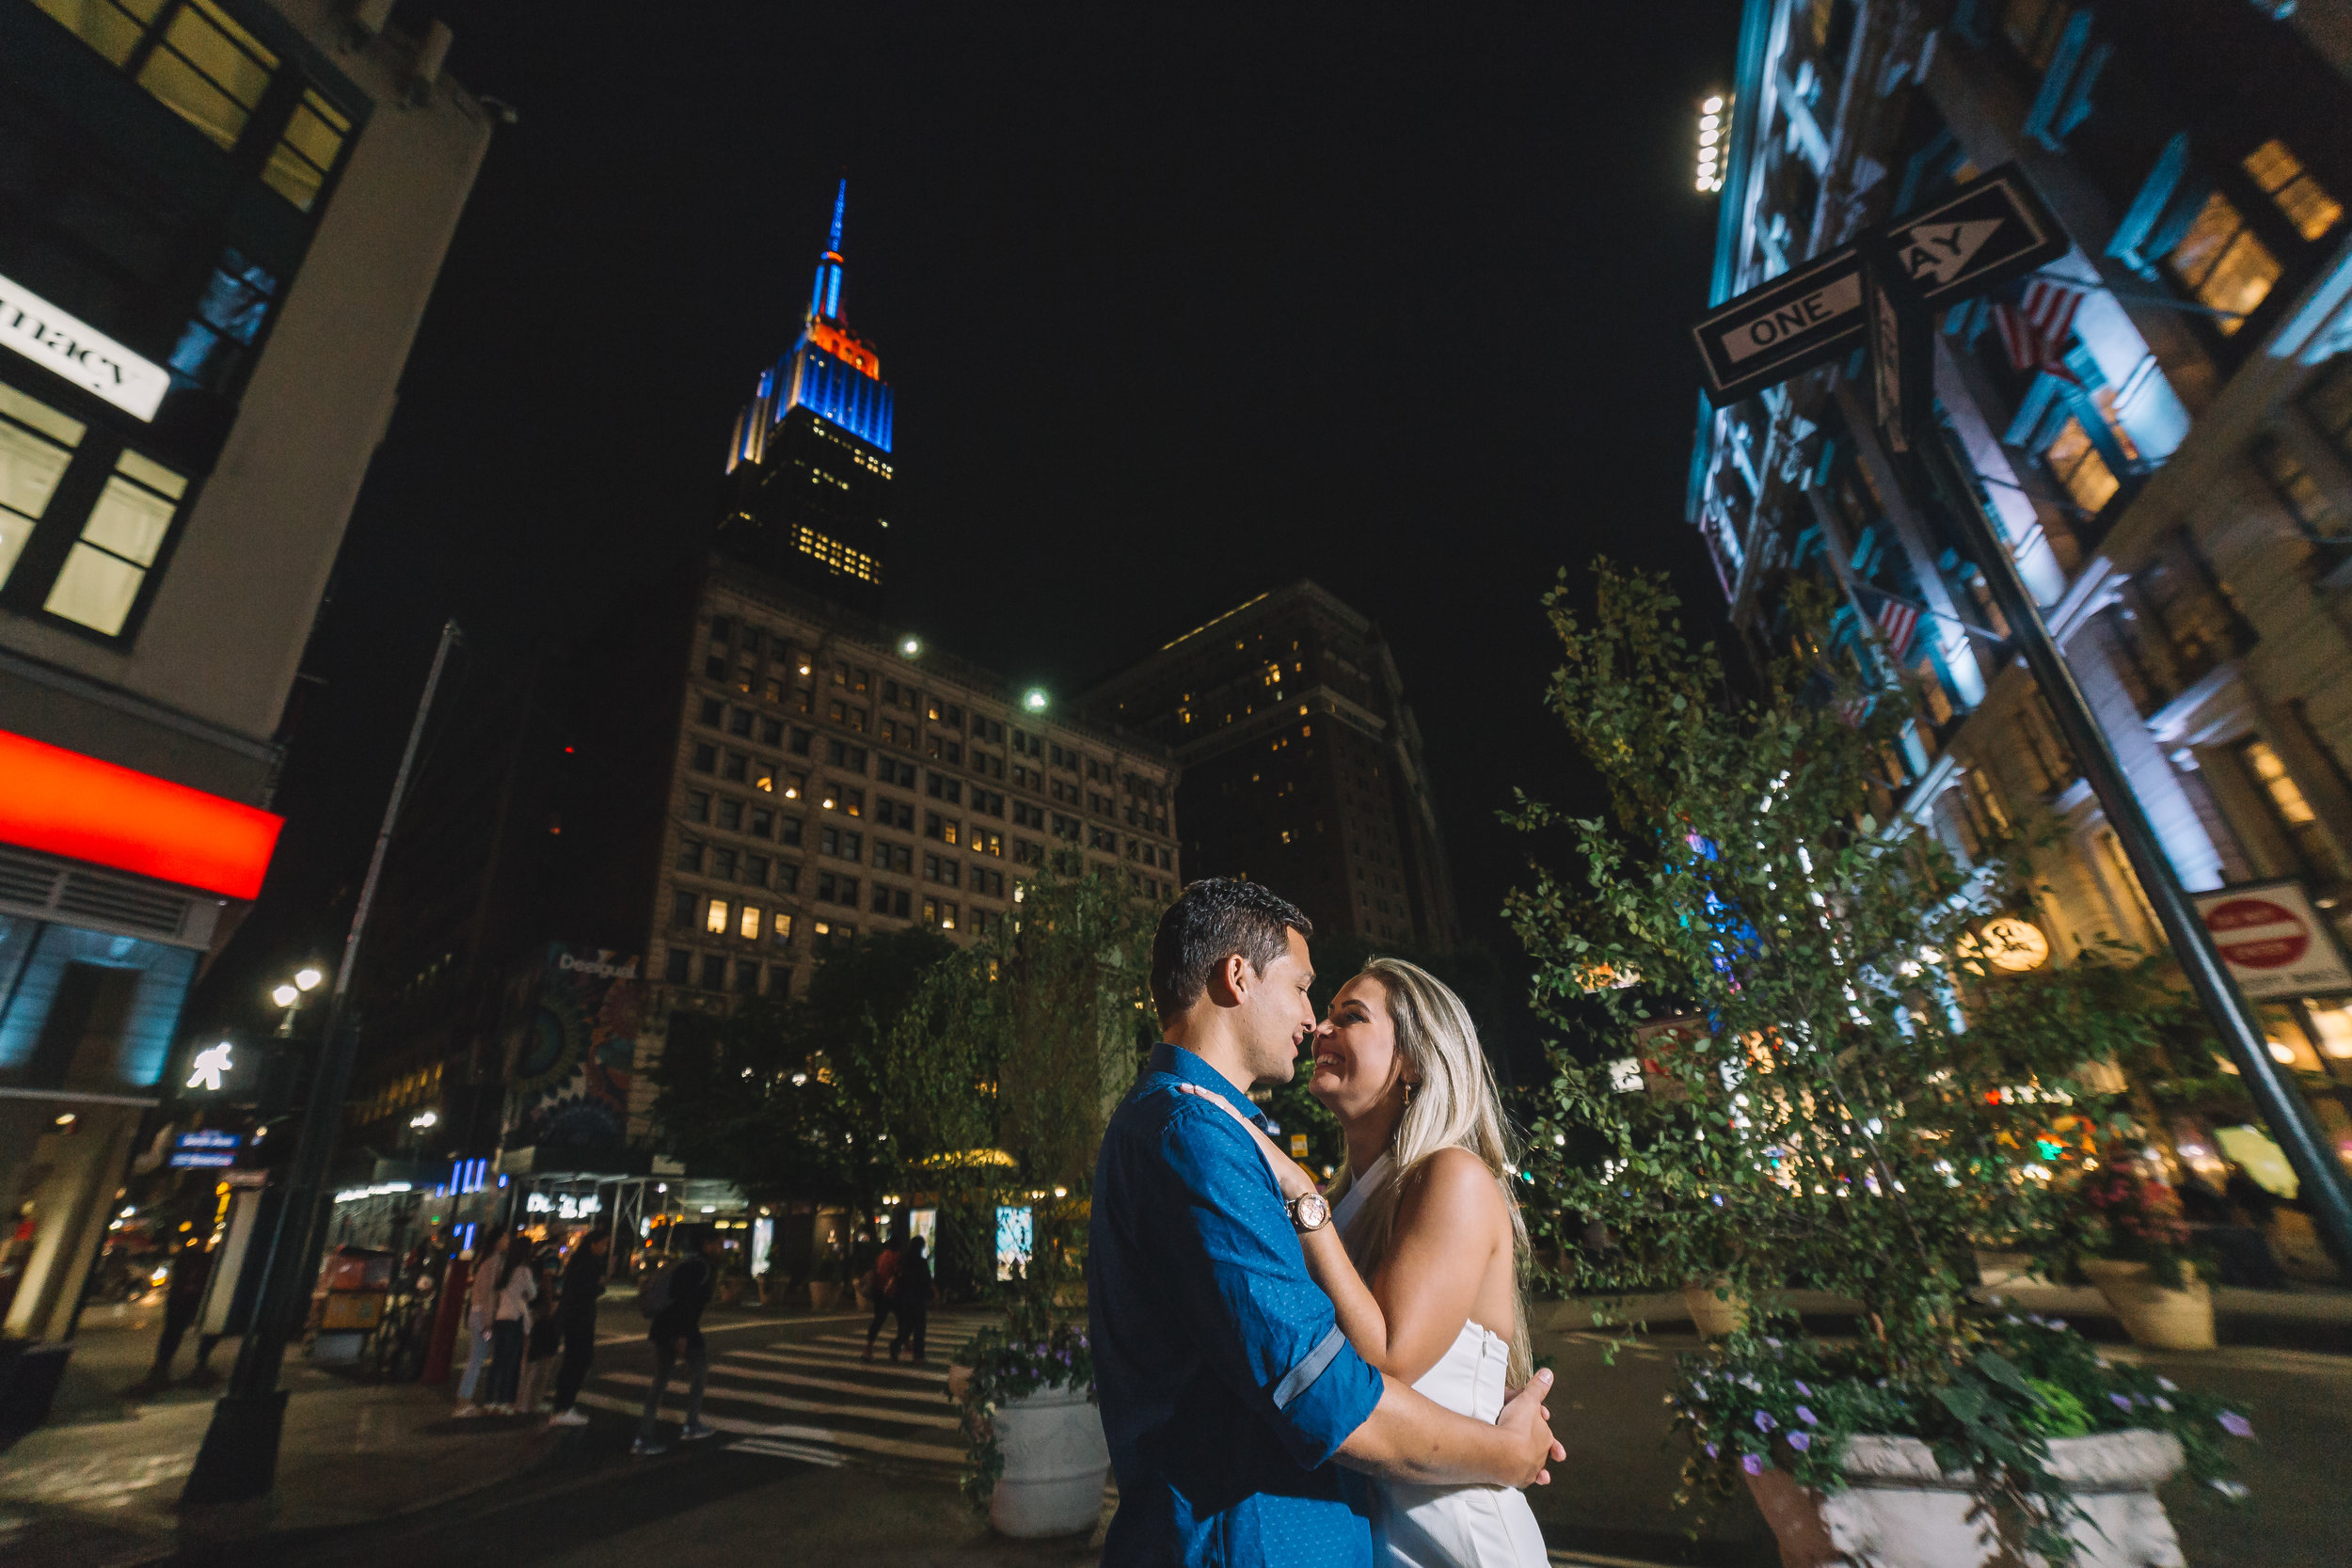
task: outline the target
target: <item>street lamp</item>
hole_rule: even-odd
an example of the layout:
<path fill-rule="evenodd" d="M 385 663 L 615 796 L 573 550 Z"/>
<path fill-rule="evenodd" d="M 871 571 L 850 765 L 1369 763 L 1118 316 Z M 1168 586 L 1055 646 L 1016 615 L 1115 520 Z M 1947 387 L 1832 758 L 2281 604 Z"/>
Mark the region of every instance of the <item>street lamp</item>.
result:
<path fill-rule="evenodd" d="M 1042 713 L 1048 705 L 1048 694 L 1041 688 L 1031 688 L 1023 696 L 1023 707 L 1030 713 Z"/>
<path fill-rule="evenodd" d="M 922 644 L 919 639 L 912 635 L 908 635 L 901 640 L 898 645 L 898 651 L 904 657 L 914 658 L 922 653 Z"/>
<path fill-rule="evenodd" d="M 304 997 L 322 984 L 325 978 L 324 973 L 315 966 L 306 965 L 295 973 L 291 982 L 281 982 L 270 991 L 271 1000 L 285 1011 L 277 1034 L 281 1037 L 291 1037 L 294 1019 L 300 1008 Z"/>
<path fill-rule="evenodd" d="M 435 1126 L 438 1121 L 437 1113 L 428 1110 L 411 1118 L 408 1124 L 411 1129 L 421 1131 Z"/>

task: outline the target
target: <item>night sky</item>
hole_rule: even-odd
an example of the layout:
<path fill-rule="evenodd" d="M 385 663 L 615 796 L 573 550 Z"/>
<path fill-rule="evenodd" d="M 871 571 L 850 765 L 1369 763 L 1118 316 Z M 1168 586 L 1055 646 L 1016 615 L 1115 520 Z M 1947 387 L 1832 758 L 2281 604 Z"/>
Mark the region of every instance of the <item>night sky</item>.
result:
<path fill-rule="evenodd" d="M 620 594 L 699 551 L 717 512 L 726 433 L 759 368 L 793 342 L 839 174 L 849 174 L 846 315 L 876 345 L 898 401 L 892 620 L 1009 676 L 1070 693 L 1262 589 L 1310 576 L 1383 625 L 1422 723 L 1464 915 L 1477 936 L 1509 946 L 1495 911 L 1528 847 L 1494 821 L 1513 787 L 1590 804 L 1590 791 L 1539 696 L 1556 649 L 1536 603 L 1558 571 L 1600 554 L 1669 571 L 1705 621 L 1720 598 L 1681 511 L 1696 379 L 1683 326 L 1703 304 L 1715 212 L 1691 186 L 1693 99 L 1728 78 L 1739 17 L 1734 0 L 1626 7 L 1422 8 L 1386 22 L 1336 8 L 1162 8 L 1146 17 L 1056 7 L 807 6 L 707 0 L 642 8 L 444 2 L 402 6 L 396 24 L 453 24 L 452 74 L 520 112 L 496 137 L 415 346 L 394 419 L 352 519 L 278 806 L 291 820 L 261 904 L 208 982 L 195 1016 L 228 1019 L 296 955 L 336 950 L 439 625 L 450 614 L 485 649 L 569 641 Z"/>

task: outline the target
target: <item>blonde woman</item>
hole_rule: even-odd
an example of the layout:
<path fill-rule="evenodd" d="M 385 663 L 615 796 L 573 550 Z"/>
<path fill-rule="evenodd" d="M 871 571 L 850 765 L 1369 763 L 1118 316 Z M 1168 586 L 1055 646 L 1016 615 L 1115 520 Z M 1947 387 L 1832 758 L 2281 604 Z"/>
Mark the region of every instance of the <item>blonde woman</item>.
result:
<path fill-rule="evenodd" d="M 1509 1184 L 1515 1161 L 1493 1077 L 1466 1008 L 1448 988 L 1415 964 L 1377 958 L 1341 988 L 1313 1037 L 1310 1093 L 1340 1120 L 1348 1161 L 1327 1193 L 1333 1223 L 1299 1235 L 1308 1270 L 1334 1304 L 1338 1323 L 1364 1360 L 1459 1414 L 1490 1422 L 1532 1370 L 1518 1277 L 1528 1249 L 1524 1224 Z M 1381 1496 L 1376 1526 L 1391 1568 L 1543 1568 L 1548 1555 L 1524 1494 L 1510 1488 L 1420 1486 L 1375 1482 Z M 1308 1174 L 1260 1133 L 1259 1142 L 1286 1201 L 1315 1190 Z"/>

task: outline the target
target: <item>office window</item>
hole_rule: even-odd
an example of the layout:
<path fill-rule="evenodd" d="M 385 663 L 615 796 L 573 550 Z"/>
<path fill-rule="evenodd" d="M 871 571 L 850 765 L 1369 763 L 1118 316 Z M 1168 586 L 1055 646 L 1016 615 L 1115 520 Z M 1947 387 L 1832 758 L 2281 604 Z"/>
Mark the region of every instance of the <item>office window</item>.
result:
<path fill-rule="evenodd" d="M 691 750 L 689 766 L 691 770 L 707 774 L 716 770 L 718 758 L 717 748 L 707 743 L 696 742 Z"/>
<path fill-rule="evenodd" d="M 2121 485 L 2078 419 L 2069 416 L 2042 455 L 2046 467 L 2086 515 L 2095 515 L 2118 491 Z"/>
<path fill-rule="evenodd" d="M 877 839 L 874 845 L 872 863 L 875 868 L 907 873 L 911 867 L 912 847 Z"/>
<path fill-rule="evenodd" d="M 714 847 L 708 853 L 709 875 L 718 879 L 734 880 L 737 873 L 738 854 L 733 848 Z"/>
<path fill-rule="evenodd" d="M 8 386 L 0 385 L 0 585 L 5 583 L 33 528 L 40 519 L 87 429 L 86 425 Z"/>
<path fill-rule="evenodd" d="M 779 911 L 772 913 L 770 930 L 771 939 L 776 945 L 788 945 L 793 938 L 794 916 L 788 912 Z"/>
<path fill-rule="evenodd" d="M 1001 898 L 1004 895 L 1004 878 L 1002 873 L 976 866 L 968 868 L 967 889 L 972 893 Z"/>
<path fill-rule="evenodd" d="M 190 0 L 172 16 L 138 75 L 138 84 L 224 150 L 232 150 L 266 90 L 279 62 L 277 55 L 209 0 Z M 151 17 L 153 0 L 144 0 Z"/>
<path fill-rule="evenodd" d="M 787 895 L 798 894 L 802 867 L 798 863 L 779 863 L 776 867 L 775 890 Z"/>
<path fill-rule="evenodd" d="M 768 856 L 755 854 L 749 854 L 744 857 L 741 879 L 746 884 L 762 887 L 767 887 L 771 863 Z"/>
<path fill-rule="evenodd" d="M 723 726 L 726 705 L 721 699 L 706 697 L 700 700 L 697 721 L 702 725 L 715 729 Z"/>
<path fill-rule="evenodd" d="M 42 606 L 50 613 L 110 636 L 120 634 L 147 574 L 158 556 L 188 483 L 185 477 L 133 451 L 124 451 Z"/>
<path fill-rule="evenodd" d="M 770 808 L 755 807 L 749 811 L 746 830 L 751 835 L 765 839 L 773 835 L 774 814 Z"/>
<path fill-rule="evenodd" d="M 877 776 L 879 782 L 911 789 L 915 788 L 917 769 L 914 763 L 897 759 L 883 758 L 879 761 Z"/>
<path fill-rule="evenodd" d="M 2308 873 L 2322 884 L 2341 878 L 2343 869 L 2333 847 L 2303 792 L 2274 750 L 2265 741 L 2256 737 L 2244 742 L 2238 749 L 2250 775 L 2268 800 L 2275 822 L 2289 838 Z"/>
<path fill-rule="evenodd" d="M 2165 258 L 2165 264 L 2198 301 L 2213 309 L 2236 313 L 2215 319 L 2215 326 L 2226 336 L 2243 327 L 2243 317 L 2260 307 L 2280 276 L 2280 265 L 2248 227 L 2237 208 L 2220 192 L 2212 194 L 2185 236 Z"/>
<path fill-rule="evenodd" d="M 1011 804 L 1011 818 L 1015 826 L 1043 830 L 1045 823 L 1045 814 L 1042 808 L 1035 804 L 1015 800 Z"/>
<path fill-rule="evenodd" d="M 2315 242 L 2328 233 L 2343 217 L 2343 208 L 2309 173 L 2283 142 L 2273 137 L 2244 158 L 2243 166 L 2307 242 Z"/>
<path fill-rule="evenodd" d="M 742 802 L 735 800 L 722 798 L 717 804 L 717 825 L 727 831 L 740 831 L 743 810 Z"/>
<path fill-rule="evenodd" d="M 765 702 L 771 704 L 781 704 L 784 693 L 784 684 L 780 678 L 771 677 L 765 681 L 762 695 Z"/>
<path fill-rule="evenodd" d="M 2249 448 L 2249 456 L 2284 506 L 2310 538 L 2329 542 L 2342 542 L 2348 532 L 2344 516 L 2319 483 L 2283 443 L 2265 436 Z"/>
<path fill-rule="evenodd" d="M 781 720 L 770 718 L 762 718 L 759 726 L 760 744 L 771 747 L 781 747 L 784 743 L 784 725 Z"/>
<path fill-rule="evenodd" d="M 705 846 L 698 842 L 690 840 L 681 843 L 676 861 L 676 869 L 698 874 L 704 869 Z"/>
<path fill-rule="evenodd" d="M 803 818 L 786 816 L 777 819 L 777 842 L 786 847 L 799 847 L 803 841 Z"/>
<path fill-rule="evenodd" d="M 665 979 L 669 984 L 682 985 L 689 983 L 691 976 L 691 954 L 687 950 L 674 947 L 668 951 L 665 960 Z"/>
<path fill-rule="evenodd" d="M 263 181 L 303 213 L 311 210 L 352 130 L 352 120 L 315 90 L 306 88 L 262 173 Z"/>
<path fill-rule="evenodd" d="M 738 923 L 738 933 L 743 940 L 754 940 L 759 936 L 762 926 L 762 911 L 758 906 L 745 904 L 740 907 Z"/>
<path fill-rule="evenodd" d="M 714 991 L 723 991 L 728 960 L 722 955 L 704 955 L 702 963 L 700 989 Z"/>
<path fill-rule="evenodd" d="M 854 861 L 863 859 L 863 836 L 860 832 L 828 827 L 820 831 L 819 852 L 828 856 Z"/>
<path fill-rule="evenodd" d="M 973 852 L 1002 857 L 1002 836 L 995 832 L 974 828 L 969 834 L 967 846 Z"/>
<path fill-rule="evenodd" d="M 962 785 L 961 782 L 934 771 L 930 774 L 928 780 L 928 794 L 932 798 L 958 804 L 961 803 Z"/>
<path fill-rule="evenodd" d="M 953 902 L 926 897 L 922 903 L 923 920 L 925 924 L 949 930 L 956 928 L 957 921 L 957 905 Z"/>
<path fill-rule="evenodd" d="M 811 754 L 814 736 L 813 732 L 805 728 L 794 727 L 791 734 L 787 750 L 794 754 L 805 756 Z"/>
<path fill-rule="evenodd" d="M 748 738 L 753 734 L 755 715 L 751 710 L 738 707 L 728 714 L 727 732 L 737 736 Z"/>
<path fill-rule="evenodd" d="M 1041 844 L 1025 840 L 1014 840 L 1012 860 L 1017 863 L 1041 867 L 1044 863 L 1044 847 Z"/>
<path fill-rule="evenodd" d="M 729 905 L 725 899 L 713 898 L 707 901 L 705 910 L 704 929 L 713 934 L 724 934 L 728 928 Z"/>
<path fill-rule="evenodd" d="M 748 782 L 750 759 L 742 753 L 728 752 L 724 756 L 721 776 L 728 781 L 741 783 Z"/>
<path fill-rule="evenodd" d="M 820 875 L 817 896 L 818 901 L 853 906 L 857 904 L 860 879 L 828 872 Z"/>
<path fill-rule="evenodd" d="M 2342 355 L 2330 360 L 2316 373 L 2298 400 L 2303 412 L 2341 455 L 2352 461 L 2352 355 Z"/>
<path fill-rule="evenodd" d="M 864 747 L 850 746 L 839 740 L 828 740 L 827 758 L 829 764 L 863 775 L 866 770 L 868 753 Z"/>
<path fill-rule="evenodd" d="M 692 892 L 681 890 L 674 893 L 671 923 L 674 927 L 691 929 L 695 922 L 699 896 Z"/>
<path fill-rule="evenodd" d="M 1173 853 L 1169 847 L 1163 847 L 1158 849 L 1158 864 L 1163 871 L 1172 871 L 1174 867 Z"/>

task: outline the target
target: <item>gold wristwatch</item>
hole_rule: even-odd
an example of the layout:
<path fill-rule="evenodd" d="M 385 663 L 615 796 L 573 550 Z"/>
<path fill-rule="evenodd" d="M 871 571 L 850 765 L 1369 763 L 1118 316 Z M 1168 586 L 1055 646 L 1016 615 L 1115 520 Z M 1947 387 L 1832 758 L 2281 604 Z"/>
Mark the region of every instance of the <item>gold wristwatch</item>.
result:
<path fill-rule="evenodd" d="M 1320 1193 L 1310 1191 L 1289 1201 L 1285 1206 L 1297 1231 L 1306 1233 L 1320 1229 L 1330 1222 L 1331 1212 L 1329 1203 Z"/>

